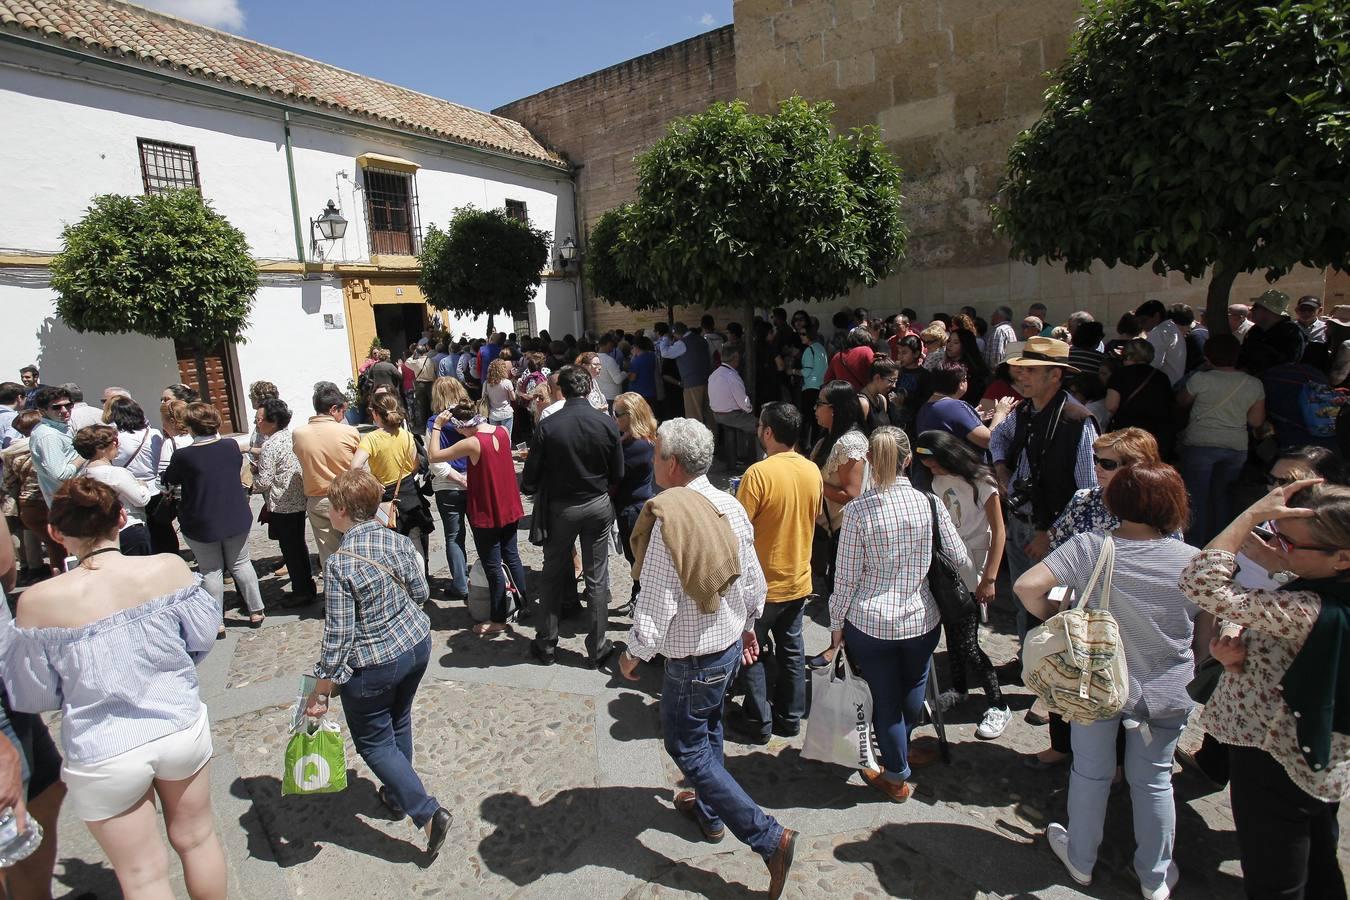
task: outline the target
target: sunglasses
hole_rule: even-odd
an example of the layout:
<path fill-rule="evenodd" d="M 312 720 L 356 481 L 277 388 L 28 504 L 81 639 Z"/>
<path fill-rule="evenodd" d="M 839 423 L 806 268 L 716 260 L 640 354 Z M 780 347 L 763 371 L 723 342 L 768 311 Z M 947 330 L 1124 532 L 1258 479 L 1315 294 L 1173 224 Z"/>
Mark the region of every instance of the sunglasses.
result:
<path fill-rule="evenodd" d="M 1028 323 L 1024 322 L 1021 327 L 1025 329 L 1038 329 L 1039 325 L 1038 327 L 1035 323 Z"/>
<path fill-rule="evenodd" d="M 1280 487 L 1284 487 L 1289 485 L 1300 479 L 1300 476 L 1294 475 L 1288 475 L 1283 477 L 1267 476 L 1266 481 L 1267 486 L 1271 488 Z"/>
<path fill-rule="evenodd" d="M 50 404 L 47 408 L 52 410 L 67 409 L 71 408 L 74 405 L 69 401 L 62 401 Z"/>
<path fill-rule="evenodd" d="M 1300 544 L 1292 540 L 1280 532 L 1276 523 L 1272 521 L 1269 526 L 1273 536 L 1280 550 L 1287 554 L 1296 550 L 1300 550 L 1325 553 L 1337 553 L 1341 548 L 1322 545 Z"/>
<path fill-rule="evenodd" d="M 1122 465 L 1122 461 L 1107 459 L 1094 454 L 1092 458 L 1094 463 L 1105 471 L 1114 471 Z"/>

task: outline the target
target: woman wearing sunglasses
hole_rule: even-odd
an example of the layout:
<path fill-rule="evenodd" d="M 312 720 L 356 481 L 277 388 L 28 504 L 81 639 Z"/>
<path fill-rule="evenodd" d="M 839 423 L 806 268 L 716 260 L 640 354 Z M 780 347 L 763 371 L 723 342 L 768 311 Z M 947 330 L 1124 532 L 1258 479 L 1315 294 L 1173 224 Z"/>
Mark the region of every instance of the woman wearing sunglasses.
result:
<path fill-rule="evenodd" d="M 1350 785 L 1350 650 L 1350 579 L 1350 488 L 1309 479 L 1279 486 L 1236 518 L 1183 571 L 1179 585 L 1186 596 L 1206 611 L 1244 627 L 1245 663 L 1241 672 L 1225 671 L 1203 712 L 1203 728 L 1229 746 L 1230 796 L 1246 890 L 1250 897 L 1346 898 L 1346 889 L 1337 858 L 1337 810 Z M 1234 582 L 1237 550 L 1250 540 L 1260 540 L 1296 579 L 1276 590 L 1243 588 Z M 1264 521 L 1271 536 L 1265 539 L 1254 531 Z"/>

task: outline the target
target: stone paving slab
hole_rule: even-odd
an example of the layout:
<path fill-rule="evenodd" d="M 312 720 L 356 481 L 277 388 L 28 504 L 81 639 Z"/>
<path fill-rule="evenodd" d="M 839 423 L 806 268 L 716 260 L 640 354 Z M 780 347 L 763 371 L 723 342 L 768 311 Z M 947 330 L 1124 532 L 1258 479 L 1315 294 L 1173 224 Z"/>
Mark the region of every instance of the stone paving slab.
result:
<path fill-rule="evenodd" d="M 473 621 L 462 605 L 432 600 L 433 653 L 415 708 L 416 768 L 456 821 L 439 860 L 427 867 L 420 852 L 425 840 L 408 822 L 392 822 L 377 800 L 372 775 L 348 744 L 349 788 L 343 794 L 304 798 L 279 796 L 286 729 L 298 676 L 312 668 L 322 635 L 321 605 L 294 612 L 279 608 L 288 580 L 265 573 L 260 580 L 270 616 L 261 629 L 249 629 L 239 613 L 227 614 L 229 633 L 199 670 L 217 745 L 212 775 L 216 818 L 229 858 L 232 897 L 268 899 L 294 897 L 580 897 L 595 898 L 735 897 L 761 895 L 768 881 L 762 860 L 730 836 L 720 845 L 707 844 L 671 804 L 680 778 L 660 744 L 658 707 L 660 670 L 644 665 L 639 683 L 585 668 L 580 619 L 563 620 L 558 666 L 541 668 L 527 655 L 533 628 L 527 619 L 506 636 L 484 641 L 467 632 Z M 1020 765 L 1021 756 L 1046 746 L 1047 732 L 1021 720 L 1031 699 L 1022 688 L 1006 689 L 1016 717 L 1000 740 L 984 743 L 973 736 L 984 703 L 979 689 L 947 718 L 955 759 L 916 772 L 917 794 L 907 805 L 886 803 L 850 771 L 800 758 L 801 738 L 775 738 L 764 748 L 727 742 L 728 767 L 752 797 L 786 824 L 804 832 L 785 897 L 1045 898 L 1138 897 L 1129 866 L 1133 845 L 1128 796 L 1113 798 L 1096 882 L 1086 891 L 1071 883 L 1044 843 L 1043 828 L 1065 816 L 1067 771 L 1032 772 Z M 1241 895 L 1228 796 L 1178 772 L 1178 858 L 1186 897 L 1228 897 Z M 67 813 L 60 822 L 61 851 L 55 897 L 119 897 L 111 870 L 84 827 Z M 1013 656 L 1011 618 L 996 614 L 980 640 L 996 664 Z M 443 536 L 436 532 L 430 549 L 434 599 L 447 588 Z M 829 643 L 820 605 L 813 605 L 804 630 L 809 654 Z M 520 536 L 530 599 L 537 597 L 543 555 Z M 613 605 L 619 605 L 632 586 L 625 562 L 615 553 L 609 566 Z M 249 543 L 259 572 L 269 573 L 280 554 L 257 529 Z M 609 636 L 621 640 L 628 621 L 613 617 Z M 177 860 L 171 857 L 176 895 L 184 896 Z"/>

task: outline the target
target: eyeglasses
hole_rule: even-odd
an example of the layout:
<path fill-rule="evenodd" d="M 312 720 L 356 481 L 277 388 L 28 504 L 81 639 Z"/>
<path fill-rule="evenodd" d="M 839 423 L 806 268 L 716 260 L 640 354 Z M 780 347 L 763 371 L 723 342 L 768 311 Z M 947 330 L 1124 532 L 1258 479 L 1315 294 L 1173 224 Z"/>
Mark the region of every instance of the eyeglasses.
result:
<path fill-rule="evenodd" d="M 72 408 L 73 403 L 69 401 L 58 401 L 50 404 L 47 408 L 52 410 L 67 409 Z"/>
<path fill-rule="evenodd" d="M 1321 545 L 1300 544 L 1290 539 L 1279 531 L 1276 522 L 1272 521 L 1269 526 L 1277 544 L 1282 552 L 1289 553 L 1298 550 L 1326 553 L 1334 553 L 1344 548 Z"/>
<path fill-rule="evenodd" d="M 1103 458 L 1094 454 L 1093 459 L 1094 464 L 1106 471 L 1114 471 L 1122 465 L 1121 461 Z"/>

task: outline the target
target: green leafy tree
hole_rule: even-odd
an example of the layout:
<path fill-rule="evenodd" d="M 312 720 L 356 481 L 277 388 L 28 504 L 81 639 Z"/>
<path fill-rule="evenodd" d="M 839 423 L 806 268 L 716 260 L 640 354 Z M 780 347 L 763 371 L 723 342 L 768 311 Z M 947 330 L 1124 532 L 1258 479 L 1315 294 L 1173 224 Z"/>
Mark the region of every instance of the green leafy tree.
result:
<path fill-rule="evenodd" d="M 673 310 L 673 303 L 664 302 L 649 288 L 640 281 L 641 261 L 634 258 L 635 242 L 624 240 L 625 228 L 631 230 L 632 204 L 627 204 L 603 214 L 595 223 L 589 234 L 586 264 L 586 276 L 591 290 L 612 305 L 621 305 L 636 312 L 660 309 Z"/>
<path fill-rule="evenodd" d="M 513 317 L 524 317 L 542 279 L 542 271 L 547 264 L 551 234 L 507 215 L 503 209 L 483 210 L 468 206 L 456 209 L 444 232 L 433 225 L 426 236 L 419 258 L 422 266 L 418 284 L 429 304 L 462 315 L 487 315 L 490 332 L 493 328 L 493 315 L 503 310 Z"/>
<path fill-rule="evenodd" d="M 1343 0 L 1288 1 L 1263 5 L 1246 0 L 1101 0 L 1089 7 L 1066 60 L 1055 72 L 1042 116 L 1011 148 L 1002 200 L 995 210 L 997 227 L 1011 239 L 1013 257 L 1029 262 L 1062 261 L 1069 271 L 1085 271 L 1096 261 L 1180 272 L 1193 279 L 1210 272 L 1207 307 L 1210 330 L 1228 334 L 1226 308 L 1236 275 L 1265 269 L 1272 282 L 1296 265 L 1346 268 L 1350 260 L 1350 169 L 1345 162 L 1350 143 L 1350 5 Z"/>
<path fill-rule="evenodd" d="M 781 103 L 777 115 L 751 115 L 742 102 L 713 104 L 706 112 L 673 121 L 666 136 L 638 159 L 638 201 L 622 213 L 617 257 L 621 274 L 659 302 L 671 298 L 711 305 L 766 307 L 792 301 L 823 300 L 846 293 L 852 283 L 872 285 L 893 271 L 904 251 L 907 234 L 900 212 L 901 172 L 872 127 L 834 135 L 829 118 L 834 106 L 793 97 Z"/>
<path fill-rule="evenodd" d="M 138 333 L 158 338 L 175 339 L 199 348 L 209 348 L 223 341 L 241 342 L 260 279 L 244 235 L 210 207 L 195 189 L 138 197 L 98 195 L 82 220 L 63 229 L 63 248 L 51 264 L 51 284 L 58 294 L 57 314 L 77 332 Z"/>

